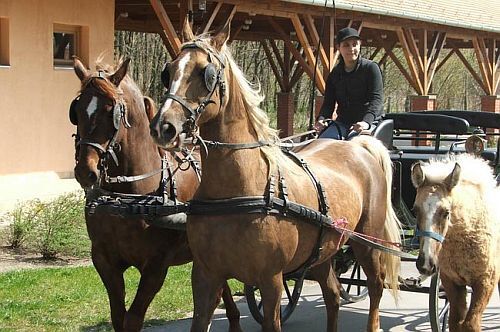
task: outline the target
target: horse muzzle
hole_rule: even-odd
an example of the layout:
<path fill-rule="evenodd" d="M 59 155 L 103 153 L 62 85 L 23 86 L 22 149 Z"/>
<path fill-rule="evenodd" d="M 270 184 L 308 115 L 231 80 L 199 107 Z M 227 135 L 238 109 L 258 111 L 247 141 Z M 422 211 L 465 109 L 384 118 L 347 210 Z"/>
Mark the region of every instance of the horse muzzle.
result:
<path fill-rule="evenodd" d="M 418 270 L 422 275 L 426 275 L 429 276 L 435 273 L 437 268 L 433 258 L 429 256 L 424 255 L 423 253 L 419 253 L 416 263 L 416 266 Z"/>
<path fill-rule="evenodd" d="M 96 164 L 86 165 L 82 163 L 77 163 L 76 167 L 74 168 L 74 172 L 76 180 L 77 180 L 83 189 L 88 188 L 96 184 L 99 178 L 100 174 Z"/>

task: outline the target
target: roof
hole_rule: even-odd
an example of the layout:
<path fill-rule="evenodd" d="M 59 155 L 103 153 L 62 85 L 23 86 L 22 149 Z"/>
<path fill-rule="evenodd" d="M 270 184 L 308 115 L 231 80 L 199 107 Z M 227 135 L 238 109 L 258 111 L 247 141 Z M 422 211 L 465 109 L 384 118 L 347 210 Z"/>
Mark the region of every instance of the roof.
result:
<path fill-rule="evenodd" d="M 432 23 L 469 29 L 500 33 L 500 6 L 498 0 L 478 0 L 474 1 L 466 0 L 396 0 L 335 0 L 335 8 L 339 9 L 380 15 L 397 17 Z M 325 6 L 325 0 L 288 0 L 288 2 L 292 2 L 310 5 Z M 326 0 L 329 8 L 333 7 L 333 0 Z"/>

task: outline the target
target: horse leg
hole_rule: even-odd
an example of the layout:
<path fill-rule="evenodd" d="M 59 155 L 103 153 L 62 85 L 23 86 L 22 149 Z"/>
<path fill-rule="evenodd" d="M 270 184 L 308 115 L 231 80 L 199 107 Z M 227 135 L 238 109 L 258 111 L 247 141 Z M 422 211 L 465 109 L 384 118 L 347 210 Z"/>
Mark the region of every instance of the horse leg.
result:
<path fill-rule="evenodd" d="M 143 325 L 146 312 L 150 304 L 162 286 L 168 270 L 168 266 L 165 264 L 159 264 L 159 262 L 153 260 L 141 271 L 141 275 L 137 291 L 134 299 L 130 307 L 125 316 L 124 325 L 124 331 L 140 331 Z"/>
<path fill-rule="evenodd" d="M 385 276 L 385 270 L 384 272 L 380 260 L 380 252 L 363 245 L 353 242 L 352 247 L 356 258 L 363 270 L 367 278 L 367 285 L 370 302 L 369 314 L 367 326 L 367 330 L 372 332 L 379 331 L 380 326 L 379 309 L 380 301 L 382 296 Z"/>
<path fill-rule="evenodd" d="M 222 288 L 221 287 L 224 281 L 223 279 L 217 280 L 211 275 L 202 270 L 200 264 L 193 260 L 192 277 L 191 275 L 194 305 L 194 309 L 191 332 L 204 332 L 208 330 L 211 318 L 216 307 L 220 301 Z"/>
<path fill-rule="evenodd" d="M 477 332 L 481 331 L 481 327 L 482 315 L 492 295 L 495 288 L 495 282 L 492 281 L 491 278 L 486 278 L 480 280 L 472 285 L 472 293 L 470 306 L 462 326 L 462 331 L 467 332 Z"/>
<path fill-rule="evenodd" d="M 310 277 L 318 282 L 321 288 L 327 312 L 327 331 L 332 332 L 336 332 L 337 328 L 338 316 L 340 304 L 340 285 L 334 272 L 332 267 L 331 260 L 329 259 L 321 264 L 312 268 L 310 271 Z"/>
<path fill-rule="evenodd" d="M 461 327 L 464 320 L 466 316 L 467 308 L 466 300 L 467 292 L 466 287 L 457 285 L 452 281 L 445 275 L 441 272 L 440 279 L 450 304 L 450 311 L 448 323 L 450 331 L 461 331 Z"/>
<path fill-rule="evenodd" d="M 125 303 L 125 286 L 123 276 L 124 270 L 115 266 L 116 265 L 110 262 L 102 256 L 95 254 L 93 249 L 92 254 L 92 261 L 106 289 L 108 296 L 111 314 L 111 320 L 113 328 L 116 332 L 124 331 L 124 320 L 126 312 Z"/>
<path fill-rule="evenodd" d="M 277 332 L 281 331 L 280 320 L 280 310 L 283 280 L 282 272 L 281 272 L 269 278 L 263 278 L 264 281 L 259 284 L 258 286 L 260 290 L 263 304 L 263 316 L 262 331 L 267 332 Z"/>
<path fill-rule="evenodd" d="M 242 330 L 240 324 L 240 313 L 231 293 L 231 290 L 226 280 L 223 286 L 222 293 L 222 297 L 225 305 L 226 315 L 228 319 L 229 323 L 229 332 L 241 332 Z"/>

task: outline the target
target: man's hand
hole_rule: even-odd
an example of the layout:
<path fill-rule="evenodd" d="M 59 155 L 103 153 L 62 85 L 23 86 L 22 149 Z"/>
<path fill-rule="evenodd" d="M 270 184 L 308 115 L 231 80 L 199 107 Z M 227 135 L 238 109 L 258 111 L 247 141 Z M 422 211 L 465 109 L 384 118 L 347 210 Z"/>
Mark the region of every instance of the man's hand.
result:
<path fill-rule="evenodd" d="M 319 134 L 327 125 L 327 121 L 324 119 L 320 119 L 314 124 L 313 129 L 315 129 Z"/>
<path fill-rule="evenodd" d="M 349 130 L 354 131 L 358 133 L 363 132 L 361 131 L 366 130 L 370 128 L 370 126 L 367 122 L 363 121 L 359 121 L 361 122 L 354 123 L 349 129 Z"/>

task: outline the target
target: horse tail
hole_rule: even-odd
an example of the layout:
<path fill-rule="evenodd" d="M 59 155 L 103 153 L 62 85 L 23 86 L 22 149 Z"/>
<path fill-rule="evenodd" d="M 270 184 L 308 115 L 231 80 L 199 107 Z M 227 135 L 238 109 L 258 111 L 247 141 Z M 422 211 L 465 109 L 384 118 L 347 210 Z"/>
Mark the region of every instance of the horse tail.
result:
<path fill-rule="evenodd" d="M 389 154 L 386 148 L 378 139 L 365 135 L 361 135 L 354 138 L 352 141 L 357 142 L 373 156 L 376 158 L 382 169 L 385 176 L 386 188 L 385 198 L 386 202 L 386 215 L 384 227 L 384 234 L 385 240 L 391 243 L 401 243 L 401 224 L 393 208 L 391 195 L 392 193 L 392 176 L 393 178 L 392 163 Z M 386 282 L 391 290 L 392 295 L 397 302 L 398 298 L 400 265 L 401 261 L 399 257 L 382 251 L 381 256 L 381 262 L 386 271 Z"/>

